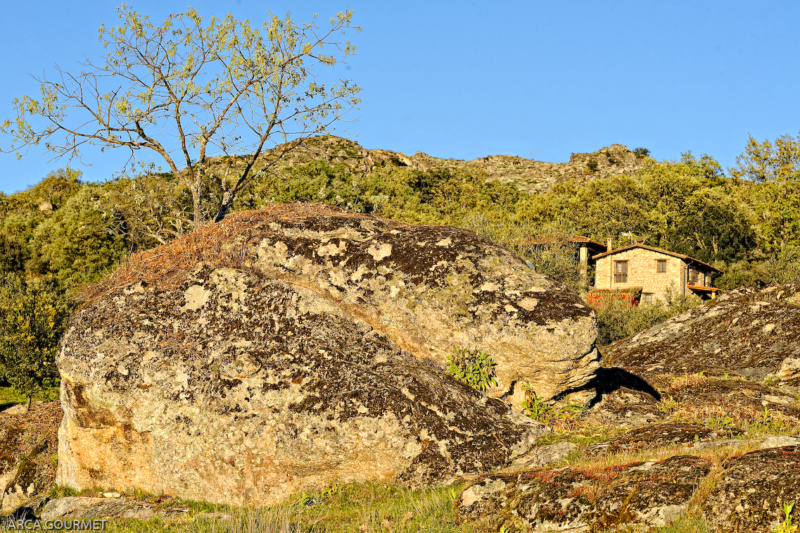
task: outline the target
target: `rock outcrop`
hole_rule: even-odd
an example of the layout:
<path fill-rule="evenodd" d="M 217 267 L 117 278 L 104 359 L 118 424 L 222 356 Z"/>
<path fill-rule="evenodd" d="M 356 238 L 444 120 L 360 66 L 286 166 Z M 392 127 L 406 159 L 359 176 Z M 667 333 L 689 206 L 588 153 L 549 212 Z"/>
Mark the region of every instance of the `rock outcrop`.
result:
<path fill-rule="evenodd" d="M 623 145 L 613 144 L 591 153 L 572 153 L 568 162 L 559 163 L 545 162 L 512 155 L 491 155 L 471 160 L 445 159 L 418 152 L 410 156 L 390 150 L 364 148 L 354 141 L 331 135 L 324 135 L 307 139 L 299 146 L 295 147 L 277 163 L 277 169 L 284 169 L 293 165 L 308 163 L 312 161 L 325 161 L 343 166 L 354 174 L 366 174 L 383 167 L 408 168 L 423 171 L 447 170 L 454 171 L 461 170 L 484 176 L 489 180 L 512 184 L 521 191 L 528 193 L 546 192 L 558 183 L 571 180 L 590 180 L 607 178 L 611 176 L 631 175 L 647 164 L 650 159 L 636 154 Z M 244 159 L 226 156 L 209 160 L 220 171 L 244 167 Z M 275 160 L 275 154 L 282 154 L 289 146 L 282 145 L 263 154 L 256 163 L 256 170 Z"/>
<path fill-rule="evenodd" d="M 703 458 L 688 456 L 675 456 L 660 462 L 641 462 L 592 470 L 567 467 L 559 469 L 535 470 L 513 474 L 496 474 L 484 477 L 464 489 L 458 503 L 458 514 L 465 519 L 482 520 L 495 530 L 503 526 L 509 529 L 521 527 L 534 531 L 601 531 L 624 524 L 636 524 L 659 527 L 667 525 L 687 511 L 691 499 L 699 484 L 711 471 L 711 463 Z"/>
<path fill-rule="evenodd" d="M 489 392 L 520 404 L 521 384 L 527 382 L 544 398 L 587 383 L 597 366 L 594 315 L 576 296 L 527 268 L 519 259 L 470 232 L 446 227 L 412 226 L 315 205 L 291 205 L 238 214 L 160 248 L 135 256 L 105 283 L 97 286 L 69 324 L 58 359 L 65 416 L 59 432 L 58 483 L 77 488 L 99 486 L 170 493 L 188 498 L 237 504 L 269 504 L 298 491 L 321 489 L 335 482 L 399 479 L 412 485 L 448 482 L 461 475 L 496 469 L 524 456 L 546 429 L 511 409 L 506 402 L 483 395 L 445 375 L 442 364 L 455 347 L 478 347 L 491 354 L 497 363 L 498 386 Z"/>
<path fill-rule="evenodd" d="M 683 516 L 684 524 L 697 520 L 715 533 L 744 532 L 765 533 L 776 530 L 784 517 L 784 504 L 800 503 L 800 440 L 797 429 L 800 422 L 797 370 L 800 366 L 800 284 L 734 291 L 713 304 L 691 311 L 604 349 L 604 363 L 615 366 L 598 370 L 590 388 L 597 394 L 580 416 L 570 420 L 568 410 L 549 416 L 570 431 L 560 435 L 557 423 L 546 440 L 571 439 L 538 448 L 561 447 L 570 454 L 557 459 L 568 466 L 533 469 L 535 453 L 464 488 L 458 503 L 458 515 L 471 522 L 485 520 L 489 529 L 548 531 L 605 531 L 614 528 L 645 532 Z"/>
<path fill-rule="evenodd" d="M 632 337 L 615 343 L 604 349 L 603 357 L 605 366 L 635 367 L 678 374 L 682 372 L 693 373 L 702 371 L 721 374 L 725 372 L 761 380 L 770 376 L 791 385 L 800 384 L 800 282 L 791 285 L 773 286 L 762 289 L 741 289 L 722 296 L 717 303 L 696 308 L 648 329 Z"/>
<path fill-rule="evenodd" d="M 765 532 L 774 530 L 784 519 L 783 504 L 797 503 L 800 495 L 800 445 L 755 451 L 739 457 L 732 457 L 723 461 L 718 481 L 703 505 L 703 511 L 711 531 L 726 532 L 734 531 Z"/>
<path fill-rule="evenodd" d="M 155 517 L 167 519 L 188 514 L 188 508 L 171 506 L 163 509 L 156 503 L 141 501 L 131 498 L 84 497 L 64 497 L 48 501 L 44 506 L 41 513 L 41 519 L 47 521 L 62 520 L 123 519 L 148 520 Z"/>

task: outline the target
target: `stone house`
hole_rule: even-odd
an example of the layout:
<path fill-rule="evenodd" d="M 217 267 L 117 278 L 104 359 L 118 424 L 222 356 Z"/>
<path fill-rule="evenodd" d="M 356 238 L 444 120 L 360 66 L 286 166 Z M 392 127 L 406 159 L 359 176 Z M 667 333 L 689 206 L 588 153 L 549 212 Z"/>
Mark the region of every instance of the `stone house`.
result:
<path fill-rule="evenodd" d="M 611 290 L 642 289 L 641 301 L 648 302 L 665 299 L 667 292 L 670 288 L 678 294 L 696 294 L 704 299 L 715 298 L 718 289 L 713 287 L 713 279 L 723 271 L 689 256 L 641 244 L 632 244 L 593 256 L 596 263 L 595 280 L 595 290 Z"/>

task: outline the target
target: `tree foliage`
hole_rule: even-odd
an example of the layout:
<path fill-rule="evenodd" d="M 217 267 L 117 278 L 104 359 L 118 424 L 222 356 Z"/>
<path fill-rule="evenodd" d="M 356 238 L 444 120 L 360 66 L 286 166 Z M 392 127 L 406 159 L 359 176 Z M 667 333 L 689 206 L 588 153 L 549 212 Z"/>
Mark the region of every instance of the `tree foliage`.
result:
<path fill-rule="evenodd" d="M 369 213 L 410 223 L 457 225 L 477 232 L 528 260 L 537 270 L 580 293 L 586 289 L 575 259 L 575 248 L 563 239 L 578 234 L 603 242 L 610 238 L 616 247 L 636 241 L 696 257 L 726 271 L 715 284 L 722 288 L 799 279 L 800 183 L 789 179 L 761 181 L 725 178 L 720 165 L 710 156 L 695 157 L 689 152 L 676 162 L 649 161 L 637 174 L 561 182 L 548 191 L 533 195 L 521 192 L 512 184 L 489 180 L 479 172 L 463 169 L 435 168 L 425 171 L 399 165 L 378 167 L 369 172 L 358 172 L 341 164 L 320 160 L 285 166 L 280 175 L 260 173 L 239 193 L 232 210 L 255 209 L 274 203 L 320 201 L 356 212 Z M 41 182 L 22 192 L 0 197 L 0 271 L 57 277 L 69 286 L 101 277 L 125 254 L 162 244 L 192 229 L 193 195 L 173 174 L 145 174 L 134 178 L 120 177 L 101 184 L 83 183 L 77 171 L 67 168 L 50 173 Z M 209 213 L 224 195 L 224 172 L 217 166 L 203 186 L 203 209 Z M 552 246 L 535 248 L 521 244 L 531 238 L 546 238 Z M 231 167 L 238 168 L 242 160 L 231 157 Z"/>
<path fill-rule="evenodd" d="M 702 304 L 700 298 L 693 295 L 680 295 L 675 291 L 668 291 L 666 301 L 659 301 L 652 303 L 643 303 L 639 305 L 631 305 L 631 301 L 614 295 L 603 299 L 601 305 L 594 304 L 598 321 L 598 336 L 597 343 L 600 347 L 636 334 L 654 325 Z"/>
<path fill-rule="evenodd" d="M 69 283 L 93 281 L 115 265 L 125 251 L 125 245 L 122 228 L 102 189 L 96 185 L 92 184 L 84 187 L 67 201 L 63 208 L 57 210 L 49 217 L 36 227 L 30 239 L 30 258 L 28 262 L 28 270 L 33 273 L 51 275 Z"/>
<path fill-rule="evenodd" d="M 730 170 L 732 178 L 747 179 L 758 183 L 769 182 L 796 182 L 800 180 L 800 134 L 796 139 L 789 135 L 782 135 L 773 143 L 768 140 L 759 143 L 750 135 L 744 153 L 737 157 L 737 166 Z"/>
<path fill-rule="evenodd" d="M 336 39 L 346 31 L 359 29 L 351 24 L 352 11 L 335 15 L 324 30 L 316 22 L 298 23 L 288 17 L 270 16 L 260 29 L 230 16 L 221 19 L 213 17 L 205 23 L 195 8 L 172 16 L 159 25 L 124 4 L 118 10 L 120 25 L 99 28 L 99 40 L 108 51 L 106 57 L 98 61 L 87 59 L 78 72 L 57 69 L 55 77 L 39 79 L 41 97 L 23 96 L 15 101 L 16 119 L 3 122 L 2 130 L 14 139 L 10 149 L 16 151 L 41 144 L 56 157 L 78 157 L 86 145 L 129 150 L 131 163 L 136 161 L 139 151 L 149 151 L 164 161 L 171 173 L 192 194 L 192 223 L 199 227 L 206 219 L 221 220 L 232 206 L 238 193 L 258 174 L 270 173 L 274 165 L 293 148 L 305 137 L 327 131 L 358 103 L 358 88 L 347 80 L 327 85 L 320 82 L 317 73 L 319 67 L 332 66 L 356 52 L 349 42 Z M 203 195 L 212 155 L 232 155 L 243 157 L 243 165 L 220 181 L 223 193 L 217 205 L 204 212 Z M 281 145 L 268 162 L 258 159 L 266 150 Z"/>
<path fill-rule="evenodd" d="M 25 279 L 18 275 L 6 275 L 0 287 L 0 360 L 5 368 L 6 377 L 16 391 L 26 396 L 29 404 L 34 395 L 57 377 L 55 361 L 59 340 L 66 326 L 70 311 L 66 300 L 55 284 L 39 279 Z"/>

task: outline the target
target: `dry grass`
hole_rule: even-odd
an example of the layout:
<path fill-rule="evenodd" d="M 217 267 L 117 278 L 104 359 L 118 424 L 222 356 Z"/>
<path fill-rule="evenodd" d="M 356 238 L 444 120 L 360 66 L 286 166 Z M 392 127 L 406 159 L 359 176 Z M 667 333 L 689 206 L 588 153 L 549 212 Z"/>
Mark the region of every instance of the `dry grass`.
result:
<path fill-rule="evenodd" d="M 235 213 L 228 216 L 220 223 L 206 225 L 165 245 L 128 256 L 110 277 L 83 288 L 78 298 L 84 304 L 104 295 L 141 282 L 167 289 L 175 287 L 181 283 L 186 273 L 190 272 L 201 262 L 208 262 L 219 268 L 247 269 L 254 242 L 268 232 L 270 223 L 290 222 L 300 226 L 309 218 L 337 215 L 355 219 L 376 219 L 372 216 L 349 212 L 320 203 L 293 203 L 273 205 L 257 210 Z M 402 226 L 403 224 L 391 221 L 391 225 Z"/>
<path fill-rule="evenodd" d="M 152 531 L 191 533 L 295 533 L 304 532 L 349 533 L 355 532 L 412 533 L 423 531 L 447 533 L 477 533 L 485 530 L 474 524 L 459 524 L 455 517 L 454 502 L 461 489 L 460 485 L 431 489 L 409 490 L 396 485 L 375 483 L 364 483 L 345 486 L 316 495 L 302 495 L 287 503 L 261 509 L 191 504 L 192 510 L 187 516 L 168 520 L 156 519 L 145 522 L 121 520 L 108 524 L 107 531 L 119 533 L 140 533 Z"/>

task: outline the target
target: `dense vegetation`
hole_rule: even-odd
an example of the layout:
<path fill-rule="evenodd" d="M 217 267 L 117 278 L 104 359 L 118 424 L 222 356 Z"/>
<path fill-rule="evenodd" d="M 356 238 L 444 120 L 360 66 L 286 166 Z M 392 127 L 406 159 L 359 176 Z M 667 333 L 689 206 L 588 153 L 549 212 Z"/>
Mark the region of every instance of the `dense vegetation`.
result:
<path fill-rule="evenodd" d="M 786 282 L 800 278 L 800 137 L 785 136 L 773 142 L 750 139 L 735 168 L 726 173 L 712 157 L 686 154 L 678 161 L 662 162 L 651 160 L 634 174 L 597 178 L 587 171 L 586 178 L 562 181 L 549 190 L 537 195 L 522 192 L 512 184 L 486 180 L 480 173 L 456 168 L 421 171 L 402 166 L 381 166 L 362 174 L 340 164 L 323 161 L 300 162 L 276 175 L 264 173 L 239 194 L 233 210 L 251 209 L 278 202 L 317 201 L 412 223 L 456 225 L 477 231 L 519 253 L 539 270 L 580 292 L 585 290 L 564 236 L 580 234 L 602 242 L 612 239 L 617 246 L 634 240 L 696 257 L 726 271 L 715 283 L 724 290 L 751 284 Z M 0 197 L 0 274 L 47 281 L 41 288 L 53 300 L 77 294 L 81 285 L 104 277 L 126 254 L 160 245 L 193 228 L 193 198 L 182 182 L 169 174 L 114 179 L 103 183 L 84 183 L 78 171 L 61 168 L 27 190 Z M 602 341 L 607 342 L 633 333 L 686 308 L 687 301 L 657 308 L 612 308 L 601 313 Z M 224 192 L 220 181 L 212 174 L 203 191 L 202 209 L 207 213 L 217 212 Z M 544 249 L 524 245 L 526 237 L 545 237 L 554 245 Z M 8 288 L 0 306 L 7 317 L 15 299 Z M 59 333 L 63 323 L 55 321 L 52 327 Z M 24 294 L 24 284 L 13 290 Z"/>

